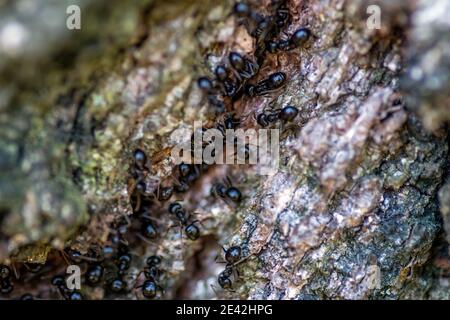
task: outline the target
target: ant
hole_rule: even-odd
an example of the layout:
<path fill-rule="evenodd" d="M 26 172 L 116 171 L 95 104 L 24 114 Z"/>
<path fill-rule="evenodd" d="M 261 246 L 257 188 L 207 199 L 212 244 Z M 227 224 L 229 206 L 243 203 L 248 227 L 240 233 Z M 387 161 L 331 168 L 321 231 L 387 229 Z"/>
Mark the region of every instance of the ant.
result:
<path fill-rule="evenodd" d="M 158 189 L 157 196 L 158 200 L 162 202 L 165 201 L 169 200 L 172 197 L 173 193 L 173 187 L 162 187 Z"/>
<path fill-rule="evenodd" d="M 237 95 L 240 90 L 242 86 L 241 85 L 238 81 L 234 81 L 228 76 L 228 72 L 226 68 L 224 66 L 220 65 L 215 68 L 215 69 L 214 73 L 218 82 L 220 82 L 221 85 L 224 92 L 224 95 L 229 97 L 233 99 L 237 98 Z"/>
<path fill-rule="evenodd" d="M 22 295 L 19 299 L 20 300 L 34 300 L 34 299 L 33 295 L 29 293 L 26 293 Z"/>
<path fill-rule="evenodd" d="M 295 31 L 291 37 L 287 40 L 272 41 L 268 41 L 266 45 L 267 50 L 271 53 L 275 53 L 278 51 L 290 51 L 304 45 L 308 41 L 311 36 L 311 32 L 308 28 L 302 27 Z"/>
<path fill-rule="evenodd" d="M 236 263 L 241 259 L 242 252 L 242 248 L 239 246 L 231 246 L 230 248 L 226 249 L 222 246 L 222 249 L 225 255 L 224 257 L 225 259 L 225 263 L 227 263 L 227 266 L 232 266 Z"/>
<path fill-rule="evenodd" d="M 57 275 L 52 278 L 51 284 L 57 288 L 62 297 L 66 300 L 82 300 L 84 299 L 82 294 L 78 291 L 74 290 L 73 291 L 68 288 L 66 284 L 66 282 L 63 276 L 61 276 Z"/>
<path fill-rule="evenodd" d="M 8 294 L 12 292 L 14 288 L 14 286 L 11 280 L 12 273 L 10 268 L 8 266 L 4 265 L 0 265 L 0 293 L 4 294 Z"/>
<path fill-rule="evenodd" d="M 205 77 L 202 77 L 198 78 L 197 83 L 198 87 L 207 94 L 207 99 L 210 105 L 214 106 L 217 110 L 220 113 L 224 112 L 226 108 L 225 103 L 216 96 L 216 91 L 213 83 L 209 78 Z"/>
<path fill-rule="evenodd" d="M 266 47 L 266 43 L 268 39 L 274 36 L 276 24 L 274 23 L 273 19 L 269 17 L 262 20 L 258 23 L 256 29 L 252 32 L 252 36 L 256 39 L 256 45 L 255 56 L 257 60 L 258 64 L 262 64 L 265 57 Z"/>
<path fill-rule="evenodd" d="M 129 268 L 131 264 L 131 255 L 125 252 L 121 252 L 116 259 L 115 263 L 117 268 L 117 272 L 116 277 L 113 278 L 108 281 L 108 288 L 111 292 L 116 293 L 120 293 L 124 291 L 126 289 L 127 285 L 125 281 L 123 280 L 123 276 L 125 273 Z"/>
<path fill-rule="evenodd" d="M 239 246 L 233 246 L 227 249 L 222 246 L 222 250 L 224 251 L 225 257 L 225 261 L 222 263 L 226 263 L 226 267 L 218 276 L 218 282 L 222 289 L 232 291 L 232 282 L 231 278 L 234 270 L 237 274 L 238 277 L 240 275 L 235 267 L 237 263 L 241 260 L 242 252 L 242 248 Z"/>
<path fill-rule="evenodd" d="M 157 267 L 161 262 L 161 257 L 154 255 L 147 258 L 146 263 L 147 267 L 143 271 L 146 279 L 143 284 L 135 288 L 142 288 L 141 291 L 143 296 L 148 299 L 154 299 L 159 291 L 163 293 L 164 289 L 158 285 L 157 280 L 159 276 L 160 272 L 159 268 Z"/>
<path fill-rule="evenodd" d="M 222 134 L 224 136 L 226 136 L 226 130 L 232 130 L 236 129 L 239 125 L 240 124 L 240 120 L 236 118 L 235 119 L 235 114 L 229 114 L 225 116 L 223 120 L 223 123 L 218 123 L 216 127 Z"/>
<path fill-rule="evenodd" d="M 247 4 L 242 2 L 238 2 L 234 5 L 233 10 L 233 14 L 240 18 L 249 18 L 252 22 L 257 23 L 258 23 L 264 19 L 264 17 L 254 10 L 252 10 L 250 6 Z"/>
<path fill-rule="evenodd" d="M 278 7 L 275 14 L 275 24 L 278 30 L 277 29 L 277 33 L 283 28 L 288 25 L 289 22 L 291 18 L 289 9 L 287 7 L 285 3 L 281 3 Z"/>
<path fill-rule="evenodd" d="M 235 203 L 239 203 L 242 199 L 242 194 L 239 189 L 233 186 L 229 178 L 227 176 L 226 181 L 226 183 L 218 183 L 213 186 L 213 193 L 217 194 L 220 197 L 224 199 L 228 199 Z"/>
<path fill-rule="evenodd" d="M 184 230 L 186 234 L 189 239 L 194 241 L 198 239 L 200 235 L 200 230 L 195 224 L 200 221 L 196 220 L 190 223 L 189 222 L 191 215 L 186 213 L 181 204 L 177 202 L 174 202 L 169 205 L 168 212 L 175 216 L 176 218 L 184 228 Z"/>
<path fill-rule="evenodd" d="M 278 72 L 270 74 L 268 78 L 259 82 L 255 85 L 248 85 L 246 89 L 247 95 L 251 97 L 267 95 L 269 93 L 280 88 L 285 84 L 286 80 L 286 74 L 283 72 Z"/>
<path fill-rule="evenodd" d="M 236 52 L 231 52 L 228 57 L 230 64 L 237 73 L 238 77 L 240 78 L 249 79 L 253 77 L 258 73 L 259 67 L 257 63 L 251 61 L 240 54 Z"/>
<path fill-rule="evenodd" d="M 152 240 L 156 238 L 158 234 L 157 231 L 157 230 L 154 224 L 151 220 L 147 218 L 143 218 L 142 220 L 141 229 L 141 233 L 144 238 Z"/>
<path fill-rule="evenodd" d="M 178 178 L 174 178 L 175 182 L 173 186 L 173 190 L 178 193 L 184 193 L 189 190 L 189 186 L 195 182 L 199 178 L 201 173 L 201 169 L 202 169 L 200 165 L 182 163 L 178 165 Z"/>
<path fill-rule="evenodd" d="M 148 171 L 147 162 L 147 157 L 144 151 L 138 148 L 133 152 L 133 165 L 131 169 L 131 174 L 134 180 L 130 183 L 128 191 L 131 204 L 134 211 L 139 211 L 142 201 L 142 197 L 149 196 L 146 193 L 146 184 L 144 181 L 145 175 L 145 171 Z"/>
<path fill-rule="evenodd" d="M 218 282 L 222 289 L 232 291 L 232 282 L 231 278 L 233 273 L 233 269 L 230 267 L 226 267 L 218 276 Z"/>
<path fill-rule="evenodd" d="M 266 127 L 271 123 L 276 122 L 274 121 L 280 120 L 284 122 L 288 122 L 291 121 L 298 115 L 299 111 L 296 107 L 289 105 L 279 110 L 275 110 L 269 113 L 264 113 L 266 112 L 260 113 L 257 117 L 257 123 L 262 127 Z"/>
<path fill-rule="evenodd" d="M 85 277 L 86 281 L 89 285 L 94 286 L 101 282 L 104 272 L 104 267 L 100 264 L 94 264 L 90 266 L 89 267 L 85 273 Z"/>

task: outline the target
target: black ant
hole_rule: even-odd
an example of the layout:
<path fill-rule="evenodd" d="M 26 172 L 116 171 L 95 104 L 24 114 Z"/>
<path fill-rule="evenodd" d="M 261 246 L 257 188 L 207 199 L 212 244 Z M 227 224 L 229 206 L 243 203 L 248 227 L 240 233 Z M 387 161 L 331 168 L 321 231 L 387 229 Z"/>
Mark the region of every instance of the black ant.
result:
<path fill-rule="evenodd" d="M 141 232 L 142 236 L 146 239 L 152 240 L 157 238 L 158 234 L 157 230 L 154 224 L 151 220 L 147 218 L 143 218 L 142 221 L 141 228 Z"/>
<path fill-rule="evenodd" d="M 66 300 L 84 300 L 83 296 L 79 291 L 73 290 L 68 289 L 64 277 L 60 276 L 57 275 L 52 278 L 51 284 L 57 288 L 62 297 Z"/>
<path fill-rule="evenodd" d="M 117 245 L 123 244 L 126 245 L 128 244 L 127 239 L 126 241 L 125 236 L 128 232 L 128 227 L 129 227 L 131 223 L 126 216 L 122 216 L 117 220 L 113 222 L 111 228 L 110 227 L 111 232 L 110 237 L 112 244 Z M 76 259 L 80 261 L 83 260 L 92 261 L 96 261 L 99 259 L 94 259 L 81 256 L 80 252 L 75 253 L 77 254 Z M 71 259 L 73 259 L 72 256 Z"/>
<path fill-rule="evenodd" d="M 279 110 L 275 110 L 269 113 L 264 112 L 259 114 L 257 117 L 257 123 L 262 127 L 266 127 L 271 123 L 276 122 L 274 121 L 280 120 L 284 122 L 288 122 L 291 121 L 298 115 L 299 111 L 296 107 L 289 105 Z"/>
<path fill-rule="evenodd" d="M 237 73 L 240 78 L 249 79 L 253 77 L 258 73 L 259 67 L 257 63 L 251 61 L 240 54 L 236 52 L 231 52 L 228 57 L 230 64 Z"/>
<path fill-rule="evenodd" d="M 311 36 L 311 31 L 307 28 L 302 27 L 294 32 L 292 36 L 287 40 L 271 41 L 267 41 L 266 48 L 270 53 L 274 53 L 278 51 L 289 51 L 297 48 L 304 45 L 308 41 Z"/>
<path fill-rule="evenodd" d="M 238 262 L 241 258 L 242 252 L 242 248 L 239 246 L 232 246 L 226 250 L 223 246 L 222 249 L 224 252 L 225 256 L 224 256 L 226 263 L 230 266 L 231 266 Z"/>
<path fill-rule="evenodd" d="M 227 176 L 226 180 L 226 184 L 222 183 L 218 183 L 213 186 L 213 193 L 217 194 L 220 197 L 224 199 L 228 199 L 235 203 L 239 203 L 242 199 L 242 194 L 239 189 L 233 186 L 229 178 Z"/>
<path fill-rule="evenodd" d="M 115 263 L 117 268 L 117 272 L 116 277 L 113 278 L 108 281 L 108 288 L 111 292 L 116 293 L 121 293 L 126 289 L 127 285 L 126 283 L 123 279 L 123 277 L 125 273 L 129 268 L 131 264 L 131 255 L 125 252 L 121 252 L 116 259 Z"/>
<path fill-rule="evenodd" d="M 207 94 L 207 99 L 210 105 L 214 106 L 217 110 L 220 113 L 224 112 L 226 108 L 225 103 L 221 100 L 215 95 L 217 93 L 214 87 L 213 83 L 209 78 L 205 77 L 202 77 L 198 78 L 197 83 L 198 87 Z"/>
<path fill-rule="evenodd" d="M 90 266 L 89 266 L 85 274 L 85 278 L 87 283 L 92 286 L 94 286 L 101 282 L 104 272 L 104 267 L 100 264 L 94 264 Z"/>
<path fill-rule="evenodd" d="M 222 289 L 232 291 L 232 282 L 231 278 L 233 273 L 233 269 L 230 267 L 226 267 L 218 276 L 218 282 Z"/>
<path fill-rule="evenodd" d="M 0 293 L 4 294 L 8 294 L 12 292 L 14 288 L 14 286 L 12 282 L 11 281 L 11 277 L 12 273 L 10 268 L 8 266 L 4 265 L 0 265 Z"/>
<path fill-rule="evenodd" d="M 34 300 L 34 299 L 33 295 L 29 293 L 26 293 L 22 295 L 19 299 L 20 300 L 25 300 L 23 301 L 30 300 Z"/>
<path fill-rule="evenodd" d="M 268 39 L 274 36 L 274 31 L 275 25 L 274 21 L 270 18 L 265 18 L 259 22 L 257 26 L 251 35 L 256 39 L 256 46 L 255 55 L 258 64 L 262 64 L 265 57 L 266 46 L 266 42 L 268 42 Z"/>
<path fill-rule="evenodd" d="M 162 202 L 162 201 L 166 201 L 170 199 L 172 197 L 173 193 L 173 187 L 160 187 L 162 188 L 158 188 L 157 195 L 158 200 Z"/>
<path fill-rule="evenodd" d="M 142 180 L 144 177 L 144 171 L 148 170 L 147 165 L 147 159 L 146 155 L 144 151 L 138 148 L 133 152 L 133 165 L 131 169 L 131 173 L 134 179 L 138 180 Z"/>
<path fill-rule="evenodd" d="M 226 136 L 226 130 L 232 130 L 236 129 L 239 125 L 240 124 L 240 120 L 236 118 L 235 119 L 235 114 L 229 114 L 224 117 L 223 122 L 217 124 L 216 128 L 221 132 L 223 136 Z"/>
<path fill-rule="evenodd" d="M 287 7 L 285 3 L 281 3 L 278 7 L 275 14 L 275 18 L 274 18 L 278 33 L 281 29 L 288 25 L 289 22 L 291 18 L 289 9 Z"/>
<path fill-rule="evenodd" d="M 235 269 L 236 264 L 241 261 L 242 252 L 242 248 L 239 246 L 233 246 L 227 249 L 222 246 L 225 256 L 225 260 L 226 266 L 224 270 L 218 275 L 218 282 L 222 289 L 232 291 L 232 280 L 231 280 L 234 270 L 239 277 L 239 272 Z"/>
<path fill-rule="evenodd" d="M 175 182 L 172 189 L 176 192 L 181 193 L 187 192 L 189 190 L 189 186 L 195 182 L 200 176 L 202 167 L 198 165 L 182 163 L 178 167 L 178 179 L 174 178 Z"/>
<path fill-rule="evenodd" d="M 224 95 L 229 97 L 233 99 L 237 98 L 238 93 L 240 90 L 242 86 L 241 85 L 238 81 L 234 81 L 229 77 L 227 69 L 224 66 L 220 65 L 215 68 L 215 69 L 214 73 L 218 82 L 221 84 L 224 94 Z"/>
<path fill-rule="evenodd" d="M 158 285 L 157 280 L 159 276 L 160 272 L 159 268 L 157 267 L 161 262 L 161 258 L 158 256 L 150 256 L 146 261 L 146 267 L 143 272 L 146 279 L 143 284 L 135 288 L 142 288 L 141 291 L 143 296 L 148 299 L 154 299 L 159 291 L 163 293 L 164 289 Z"/>
<path fill-rule="evenodd" d="M 194 241 L 198 239 L 200 235 L 200 229 L 195 224 L 199 221 L 197 220 L 196 220 L 190 223 L 189 222 L 191 215 L 186 213 L 186 212 L 178 202 L 175 202 L 170 204 L 168 209 L 169 213 L 173 214 L 183 227 L 186 234 L 189 239 Z"/>
<path fill-rule="evenodd" d="M 255 85 L 247 85 L 246 92 L 248 96 L 252 97 L 266 95 L 271 92 L 280 88 L 285 84 L 286 80 L 286 74 L 283 72 L 275 72 L 277 73 L 270 74 L 268 78 L 259 82 Z"/>

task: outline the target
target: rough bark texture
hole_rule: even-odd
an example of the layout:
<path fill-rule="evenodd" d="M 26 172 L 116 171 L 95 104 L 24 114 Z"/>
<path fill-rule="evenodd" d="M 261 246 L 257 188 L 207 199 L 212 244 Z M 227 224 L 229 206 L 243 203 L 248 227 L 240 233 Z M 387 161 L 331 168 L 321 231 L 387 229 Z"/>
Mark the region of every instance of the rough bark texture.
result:
<path fill-rule="evenodd" d="M 131 154 L 139 146 L 153 159 L 150 173 L 146 177 L 147 190 L 172 184 L 173 165 L 163 151 L 174 145 L 169 135 L 177 128 L 191 128 L 195 119 L 211 124 L 218 120 L 194 82 L 198 76 L 208 74 L 233 50 L 252 55 L 255 42 L 231 13 L 232 1 L 118 1 L 82 1 L 82 31 L 64 30 L 65 17 L 59 20 L 59 32 L 50 32 L 40 19 L 26 19 L 25 0 L 2 4 L 0 30 L 15 20 L 29 40 L 14 46 L 1 37 L 0 56 L 1 137 L 0 144 L 0 261 L 20 267 L 22 262 L 46 263 L 42 272 L 51 277 L 65 268 L 58 251 L 68 246 L 86 255 L 89 248 L 107 244 L 113 220 L 128 214 L 133 224 L 126 237 L 135 256 L 127 279 L 132 289 L 147 256 L 157 254 L 163 256 L 161 285 L 166 289 L 163 298 L 209 298 L 220 297 L 250 299 L 449 299 L 450 183 L 448 139 L 450 68 L 450 10 L 448 1 L 381 1 L 382 29 L 368 30 L 366 8 L 374 1 L 338 0 L 288 1 L 293 20 L 284 32 L 289 35 L 300 26 L 309 26 L 314 36 L 307 46 L 290 52 L 268 55 L 255 81 L 262 79 L 275 70 L 287 73 L 287 86 L 267 97 L 241 99 L 228 108 L 243 119 L 242 128 L 258 127 L 252 116 L 270 105 L 277 109 L 291 103 L 301 110 L 293 125 L 283 127 L 280 170 L 271 176 L 258 176 L 258 166 L 218 165 L 209 168 L 185 195 L 173 195 L 202 222 L 202 237 L 194 242 L 182 237 L 167 212 L 167 203 L 153 203 L 150 214 L 157 220 L 160 236 L 151 243 L 141 240 L 129 201 Z M 234 292 L 221 292 L 215 279 L 224 266 L 213 261 L 221 252 L 220 246 L 242 245 L 246 259 L 238 266 L 240 277 L 235 279 Z M 16 281 L 11 298 L 29 292 L 44 298 L 58 297 L 48 283 L 26 274 Z M 227 176 L 243 191 L 244 201 L 233 207 L 211 195 L 211 185 Z M 83 287 L 83 294 L 90 298 L 135 298 L 134 292 L 116 297 L 99 288 Z M 57 18 L 68 4 L 59 1 L 51 6 L 42 0 L 41 8 L 47 8 Z M 253 8 L 269 15 L 269 1 L 254 1 Z M 374 268 L 380 274 L 375 287 L 371 281 Z"/>

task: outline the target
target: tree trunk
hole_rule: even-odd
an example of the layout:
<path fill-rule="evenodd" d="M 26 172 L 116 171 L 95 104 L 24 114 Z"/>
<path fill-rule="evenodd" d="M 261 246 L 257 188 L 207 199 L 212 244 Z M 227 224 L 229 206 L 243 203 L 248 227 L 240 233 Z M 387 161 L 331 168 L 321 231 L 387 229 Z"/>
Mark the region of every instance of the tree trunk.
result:
<path fill-rule="evenodd" d="M 27 276 L 23 263 L 45 264 L 43 271 L 50 275 L 64 273 L 65 264 L 60 251 L 67 247 L 87 255 L 110 242 L 117 220 L 127 216 L 131 224 L 125 237 L 134 260 L 126 278 L 131 289 L 148 256 L 158 253 L 162 258 L 160 283 L 165 292 L 163 298 L 320 299 L 449 299 L 450 170 L 448 153 L 449 89 L 449 8 L 445 0 L 419 1 L 287 0 L 292 18 L 278 39 L 288 38 L 297 28 L 307 26 L 313 37 L 299 49 L 267 55 L 251 83 L 256 83 L 277 70 L 287 73 L 287 86 L 266 96 L 226 101 L 228 111 L 241 120 L 241 128 L 259 128 L 253 116 L 269 108 L 278 109 L 290 104 L 300 109 L 299 115 L 291 124 L 273 124 L 281 130 L 279 170 L 269 175 L 260 175 L 260 165 L 211 165 L 185 194 L 174 194 L 170 201 L 152 201 L 148 208 L 160 235 L 154 240 L 141 240 L 139 220 L 133 212 L 132 194 L 135 182 L 131 176 L 133 150 L 141 147 L 152 162 L 145 179 L 148 194 L 174 184 L 177 173 L 168 152 L 175 143 L 171 134 L 178 129 L 192 129 L 195 120 L 210 128 L 222 120 L 195 83 L 202 74 L 211 77 L 217 64 L 225 63 L 231 50 L 253 57 L 256 45 L 244 21 L 231 14 L 233 1 L 93 1 L 78 1 L 82 11 L 81 30 L 65 29 L 65 3 L 43 6 L 54 11 L 55 28 L 49 29 L 36 14 L 32 20 L 13 3 L 3 4 L 0 22 L 10 17 L 29 40 L 15 45 L 0 37 L 0 88 L 2 120 L 0 147 L 2 173 L 0 179 L 0 260 L 22 271 L 11 297 L 28 292 L 47 299 L 56 297 L 48 282 Z M 233 291 L 221 290 L 216 278 L 225 266 L 215 262 L 215 257 L 234 244 L 242 247 L 242 259 L 233 278 Z M 182 199 L 184 208 L 200 221 L 201 238 L 189 241 L 167 211 L 168 203 Z M 210 193 L 213 185 L 228 177 L 242 191 L 243 199 L 237 206 Z M 94 299 L 119 297 L 100 287 L 82 286 L 83 296 Z M 253 9 L 264 15 L 274 14 L 269 0 L 249 2 Z M 366 9 L 372 4 L 381 9 L 381 28 L 369 28 L 377 12 Z M 135 291 L 131 290 L 120 298 L 136 298 Z"/>

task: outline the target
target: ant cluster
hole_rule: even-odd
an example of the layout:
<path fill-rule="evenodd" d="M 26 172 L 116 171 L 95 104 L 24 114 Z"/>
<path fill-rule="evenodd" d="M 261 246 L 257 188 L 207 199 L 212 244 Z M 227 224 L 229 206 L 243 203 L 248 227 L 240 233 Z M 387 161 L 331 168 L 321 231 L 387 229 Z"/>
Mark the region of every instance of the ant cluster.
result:
<path fill-rule="evenodd" d="M 305 45 L 311 37 L 311 31 L 305 27 L 298 28 L 288 39 L 280 39 L 279 36 L 291 21 L 291 14 L 285 1 L 273 1 L 272 6 L 274 11 L 274 15 L 264 16 L 252 9 L 250 5 L 242 2 L 236 3 L 232 9 L 239 22 L 245 25 L 250 35 L 255 38 L 256 48 L 253 58 L 233 51 L 228 54 L 227 62 L 220 64 L 215 67 L 213 80 L 206 76 L 199 77 L 197 81 L 198 86 L 205 94 L 210 105 L 214 107 L 218 113 L 222 113 L 231 108 L 229 104 L 244 96 L 251 98 L 259 96 L 266 96 L 284 86 L 287 80 L 287 74 L 280 71 L 269 74 L 266 78 L 255 83 L 253 80 L 259 73 L 267 55 L 283 51 L 290 51 Z M 264 127 L 277 120 L 285 122 L 291 121 L 298 115 L 298 109 L 293 106 L 287 106 L 280 110 L 273 110 L 269 112 L 260 114 L 257 118 L 257 124 Z M 228 128 L 235 128 L 235 125 Z"/>
<path fill-rule="evenodd" d="M 65 250 L 60 253 L 69 265 L 68 259 L 77 264 L 82 264 L 84 269 L 82 282 L 91 287 L 103 286 L 108 294 L 117 295 L 129 292 L 131 287 L 126 278 L 132 263 L 132 254 L 128 247 L 137 240 L 129 237 L 135 234 L 143 241 L 152 243 L 159 235 L 157 220 L 153 215 L 156 203 L 163 204 L 171 199 L 175 193 L 180 194 L 186 193 L 208 167 L 206 163 L 198 164 L 181 163 L 174 169 L 172 174 L 173 184 L 164 186 L 160 183 L 156 190 L 148 191 L 147 179 L 152 167 L 152 162 L 141 148 L 136 148 L 132 155 L 132 163 L 129 170 L 130 177 L 128 186 L 129 202 L 133 212 L 132 216 L 122 216 L 111 223 L 108 241 L 99 248 L 91 247 L 86 255 L 74 250 Z M 227 61 L 215 67 L 213 80 L 205 76 L 198 78 L 197 85 L 205 94 L 208 102 L 220 114 L 225 113 L 216 123 L 215 128 L 225 135 L 227 129 L 236 129 L 242 123 L 235 113 L 227 113 L 238 99 L 265 96 L 283 87 L 287 81 L 286 73 L 279 71 L 271 73 L 263 80 L 255 81 L 267 55 L 283 51 L 289 51 L 303 46 L 311 36 L 310 30 L 303 27 L 298 29 L 287 39 L 280 38 L 283 29 L 289 25 L 291 17 L 286 1 L 277 1 L 273 0 L 273 15 L 264 16 L 252 9 L 248 4 L 241 2 L 234 4 L 233 11 L 239 22 L 246 26 L 256 42 L 254 56 L 249 56 L 233 51 L 227 55 Z M 161 257 L 154 255 L 148 258 L 142 271 L 145 277 L 144 282 L 138 286 L 134 285 L 134 289 L 140 289 L 141 296 L 147 299 L 153 299 L 164 295 L 164 289 L 161 284 Z M 193 218 L 192 214 L 187 212 L 179 201 L 169 202 L 167 209 L 169 214 L 177 223 L 188 239 L 195 241 L 201 237 L 200 221 Z M 232 290 L 233 280 L 239 276 L 237 267 L 243 260 L 241 246 L 233 246 L 228 249 L 223 248 L 226 266 L 217 279 L 220 287 L 226 290 Z M 286 122 L 292 121 L 300 113 L 296 107 L 289 105 L 279 109 L 266 110 L 256 116 L 256 123 L 261 127 L 266 127 L 277 121 Z M 211 187 L 212 194 L 230 204 L 236 205 L 242 202 L 243 197 L 241 192 L 228 178 L 223 182 L 216 183 Z M 61 298 L 69 300 L 79 300 L 84 298 L 80 291 L 68 289 L 64 276 L 58 275 L 53 277 L 51 283 Z M 12 281 L 11 269 L 5 265 L 0 265 L 0 294 L 8 294 L 13 291 L 14 285 Z M 42 269 L 24 265 L 30 273 L 39 273 Z M 32 294 L 24 294 L 21 299 L 26 300 L 33 299 Z M 131 234 L 129 230 L 135 228 L 140 231 Z M 195 153 L 193 143 L 191 152 Z"/>
<path fill-rule="evenodd" d="M 208 103 L 216 108 L 217 112 L 223 112 L 227 109 L 224 101 L 231 100 L 231 103 L 244 96 L 251 98 L 268 95 L 280 89 L 286 84 L 287 78 L 286 73 L 279 71 L 271 73 L 264 79 L 256 82 L 253 80 L 259 73 L 267 55 L 283 51 L 290 51 L 305 45 L 311 36 L 311 31 L 305 27 L 298 28 L 288 39 L 282 39 L 278 37 L 291 21 L 291 15 L 287 5 L 287 1 L 275 1 L 272 4 L 274 15 L 265 16 L 253 10 L 249 4 L 241 2 L 236 3 L 233 8 L 233 14 L 237 17 L 238 21 L 246 26 L 249 33 L 255 39 L 256 47 L 253 58 L 233 51 L 228 54 L 228 63 L 217 65 L 214 71 L 215 79 L 213 80 L 205 76 L 198 78 L 198 87 L 206 93 Z M 224 248 L 226 267 L 218 276 L 218 283 L 224 290 L 231 290 L 233 273 L 239 275 L 236 267 L 241 261 L 242 250 L 240 246 L 233 246 L 226 250 Z M 277 121 L 284 123 L 294 120 L 300 111 L 295 106 L 289 105 L 280 109 L 266 110 L 255 117 L 258 125 L 264 128 Z M 227 178 L 227 183 L 218 183 L 213 188 L 213 193 L 221 198 L 238 204 L 242 198 L 241 192 Z M 234 129 L 240 122 L 234 122 L 228 116 L 228 123 L 220 124 L 216 127 L 223 133 L 227 129 Z"/>

